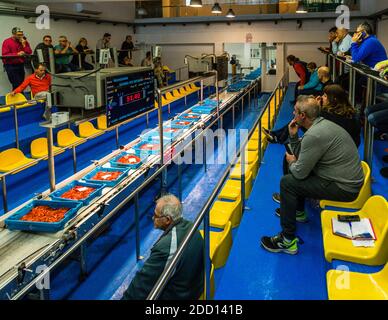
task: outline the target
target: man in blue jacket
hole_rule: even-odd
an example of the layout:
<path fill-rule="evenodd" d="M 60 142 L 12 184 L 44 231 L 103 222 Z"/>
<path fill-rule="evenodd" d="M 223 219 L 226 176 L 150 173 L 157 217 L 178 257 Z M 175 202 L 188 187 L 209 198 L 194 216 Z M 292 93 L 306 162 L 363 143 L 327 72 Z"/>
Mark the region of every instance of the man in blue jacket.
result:
<path fill-rule="evenodd" d="M 352 42 L 351 50 L 352 60 L 356 63 L 362 63 L 367 65 L 372 68 L 374 68 L 376 64 L 380 62 L 388 59 L 386 51 L 384 47 L 378 39 L 373 35 L 373 28 L 369 23 L 365 22 L 358 26 L 357 31 L 354 35 L 352 39 L 353 43 Z"/>

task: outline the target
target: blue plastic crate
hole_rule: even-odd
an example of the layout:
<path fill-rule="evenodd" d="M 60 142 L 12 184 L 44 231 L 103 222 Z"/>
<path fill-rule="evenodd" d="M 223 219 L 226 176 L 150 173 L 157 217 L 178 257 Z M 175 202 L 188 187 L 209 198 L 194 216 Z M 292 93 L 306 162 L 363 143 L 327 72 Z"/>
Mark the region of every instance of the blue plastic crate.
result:
<path fill-rule="evenodd" d="M 192 107 L 191 110 L 193 112 L 201 114 L 209 114 L 213 113 L 216 109 L 216 107 L 210 106 L 197 105 L 197 106 Z"/>
<path fill-rule="evenodd" d="M 103 184 L 108 187 L 113 187 L 116 185 L 127 176 L 128 172 L 131 169 L 120 167 L 122 168 L 116 167 L 104 168 L 100 166 L 95 169 L 83 177 L 83 180 L 90 183 L 94 183 Z M 91 178 L 95 175 L 100 171 L 104 171 L 108 172 L 119 171 L 123 173 L 118 177 L 118 179 L 112 181 L 98 180 L 92 180 Z"/>
<path fill-rule="evenodd" d="M 165 143 L 171 142 L 173 140 L 178 136 L 181 134 L 181 130 L 177 129 L 172 130 L 174 131 L 167 130 L 172 128 L 168 126 L 164 126 L 163 129 L 163 135 Z M 148 141 L 157 142 L 160 140 L 160 136 L 159 129 L 154 129 L 140 136 L 140 139 L 145 142 Z"/>
<path fill-rule="evenodd" d="M 119 159 L 124 156 L 131 155 L 138 157 L 137 155 L 124 152 L 119 155 L 113 158 L 110 162 L 111 166 L 114 167 L 123 167 L 131 169 L 137 169 L 140 165 L 141 167 L 142 163 L 141 158 L 140 161 L 138 163 L 126 164 L 118 162 Z"/>
<path fill-rule="evenodd" d="M 194 123 L 194 121 L 184 120 L 176 119 L 178 120 L 175 120 L 171 121 L 171 128 L 184 129 L 189 129 Z"/>
<path fill-rule="evenodd" d="M 191 121 L 196 122 L 200 120 L 201 118 L 201 114 L 191 113 L 184 113 L 178 116 L 179 121 L 180 120 L 187 121 Z"/>
<path fill-rule="evenodd" d="M 82 206 L 82 202 L 72 201 L 58 201 L 38 200 L 34 200 L 5 220 L 5 224 L 9 230 L 30 231 L 52 233 L 58 232 L 64 228 L 66 223 L 72 218 L 74 217 L 77 212 Z M 56 209 L 61 208 L 70 208 L 61 221 L 57 222 L 48 223 L 44 222 L 37 222 L 21 221 L 20 219 L 32 210 L 35 206 L 49 206 Z"/>
<path fill-rule="evenodd" d="M 102 184 L 91 183 L 87 183 L 82 181 L 74 181 L 62 188 L 50 194 L 50 196 L 52 200 L 63 201 L 74 201 L 81 202 L 84 204 L 82 205 L 87 205 L 95 198 L 102 195 L 102 189 L 106 186 Z M 96 190 L 91 193 L 88 197 L 82 200 L 75 200 L 63 198 L 60 197 L 65 193 L 76 186 L 79 186 L 95 188 Z"/>
<path fill-rule="evenodd" d="M 150 155 L 158 155 L 160 152 L 160 144 L 156 141 L 143 141 L 133 146 L 133 150 L 135 151 L 136 155 L 140 155 L 141 159 Z M 151 148 L 151 145 L 155 146 L 155 149 Z M 148 149 L 146 145 L 148 145 L 150 146 Z"/>

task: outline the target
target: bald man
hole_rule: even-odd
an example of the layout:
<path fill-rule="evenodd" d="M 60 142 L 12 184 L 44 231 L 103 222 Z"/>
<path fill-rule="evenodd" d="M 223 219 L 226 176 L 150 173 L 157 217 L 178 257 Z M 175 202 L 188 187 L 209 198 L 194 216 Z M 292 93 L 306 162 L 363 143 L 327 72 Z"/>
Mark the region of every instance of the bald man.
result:
<path fill-rule="evenodd" d="M 145 300 L 153 288 L 161 274 L 163 273 L 168 263 L 173 257 L 185 236 L 194 225 L 182 217 L 182 205 L 178 198 L 173 195 L 169 194 L 158 199 L 154 213 L 153 220 L 155 228 L 164 231 L 161 237 L 154 245 L 151 250 L 150 256 L 141 270 L 137 272 L 129 287 L 125 292 L 122 300 Z M 203 240 L 198 230 L 189 243 L 179 261 L 171 278 L 166 285 L 160 296 L 161 300 L 197 300 L 203 292 L 204 280 Z"/>
<path fill-rule="evenodd" d="M 336 38 L 333 43 L 333 47 L 332 49 L 333 53 L 340 56 L 344 56 L 350 53 L 352 42 L 352 37 L 349 33 L 349 29 L 341 28 L 336 30 Z"/>

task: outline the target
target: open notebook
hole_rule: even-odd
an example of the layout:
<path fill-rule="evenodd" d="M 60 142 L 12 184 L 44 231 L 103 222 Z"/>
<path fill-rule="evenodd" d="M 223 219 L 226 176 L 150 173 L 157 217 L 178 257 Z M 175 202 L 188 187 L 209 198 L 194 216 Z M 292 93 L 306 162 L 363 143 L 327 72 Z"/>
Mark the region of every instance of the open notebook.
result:
<path fill-rule="evenodd" d="M 350 239 L 355 240 L 376 240 L 376 236 L 370 219 L 362 219 L 358 222 L 341 222 L 336 218 L 332 218 L 332 226 L 333 234 Z"/>

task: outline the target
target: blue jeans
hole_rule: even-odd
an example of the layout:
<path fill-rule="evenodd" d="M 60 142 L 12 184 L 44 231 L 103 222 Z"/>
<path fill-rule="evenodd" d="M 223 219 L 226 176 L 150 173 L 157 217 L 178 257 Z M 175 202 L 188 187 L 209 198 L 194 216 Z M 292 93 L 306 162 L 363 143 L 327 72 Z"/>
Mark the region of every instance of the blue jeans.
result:
<path fill-rule="evenodd" d="M 79 71 L 79 67 L 72 63 L 68 63 L 70 64 L 56 64 L 57 72 L 58 73 L 62 73 L 75 71 Z"/>
<path fill-rule="evenodd" d="M 383 102 L 369 107 L 365 109 L 365 114 L 370 124 L 374 127 L 383 132 L 387 132 L 388 134 L 388 102 Z"/>

